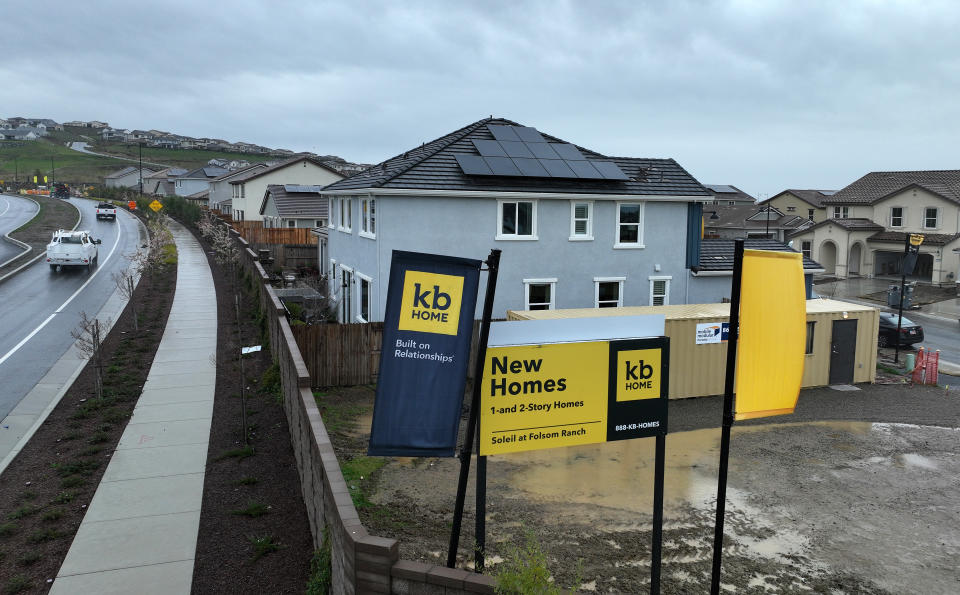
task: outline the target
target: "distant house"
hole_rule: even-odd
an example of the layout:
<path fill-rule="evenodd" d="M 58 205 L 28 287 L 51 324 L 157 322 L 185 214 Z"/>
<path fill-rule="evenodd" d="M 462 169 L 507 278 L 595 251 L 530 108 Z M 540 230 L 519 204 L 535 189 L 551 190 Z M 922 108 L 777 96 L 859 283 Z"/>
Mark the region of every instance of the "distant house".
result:
<path fill-rule="evenodd" d="M 87 127 L 87 122 L 81 121 L 67 121 L 69 122 L 64 122 L 63 126 L 78 127 Z"/>
<path fill-rule="evenodd" d="M 328 201 L 319 194 L 322 186 L 312 185 L 287 185 L 268 185 L 259 212 L 266 228 L 326 228 L 329 214 L 328 209 Z"/>
<path fill-rule="evenodd" d="M 881 171 L 869 173 L 833 194 L 824 198 L 822 202 L 828 218 L 791 236 L 795 244 L 823 264 L 826 273 L 842 278 L 855 276 L 899 278 L 905 243 L 911 234 L 922 234 L 924 238 L 913 275 L 916 280 L 938 284 L 955 284 L 960 278 L 960 170 L 937 170 L 933 171 Z"/>
<path fill-rule="evenodd" d="M 792 214 L 786 214 L 773 207 L 769 207 L 764 205 L 705 205 L 703 212 L 703 230 L 704 238 L 717 239 L 756 238 L 767 238 L 783 242 L 789 234 L 813 224 L 808 219 Z"/>
<path fill-rule="evenodd" d="M 157 137 L 151 141 L 151 146 L 162 148 L 173 149 L 180 148 L 181 143 L 180 139 L 172 135 L 165 136 Z"/>
<path fill-rule="evenodd" d="M 753 205 L 757 202 L 755 198 L 736 187 L 731 185 L 704 184 L 704 186 L 714 198 L 713 205 L 725 205 L 729 206 L 742 205 Z"/>
<path fill-rule="evenodd" d="M 37 140 L 41 135 L 37 129 L 26 127 L 17 127 L 19 128 L 7 129 L 0 129 L 0 139 L 7 140 L 29 140 L 27 141 Z"/>
<path fill-rule="evenodd" d="M 12 128 L 12 126 L 8 120 L 0 118 L 0 129 L 7 129 Z"/>
<path fill-rule="evenodd" d="M 150 132 L 142 130 L 133 130 L 130 134 L 133 140 L 142 141 L 148 141 L 153 139 L 154 137 Z"/>
<path fill-rule="evenodd" d="M 205 166 L 185 173 L 175 178 L 175 184 L 174 191 L 176 195 L 185 197 L 202 191 L 209 190 L 211 181 L 228 172 L 224 169 L 210 166 Z"/>
<path fill-rule="evenodd" d="M 141 171 L 139 167 L 129 166 L 105 176 L 105 186 L 116 188 L 139 188 Z M 141 172 L 145 179 L 149 175 L 156 171 L 145 167 Z"/>
<path fill-rule="evenodd" d="M 174 178 L 188 172 L 182 168 L 167 168 L 144 176 L 144 194 L 163 196 L 170 195 L 174 195 Z"/>
<path fill-rule="evenodd" d="M 229 182 L 237 180 L 244 180 L 268 167 L 265 163 L 256 163 L 242 168 L 229 171 L 219 176 L 210 182 L 209 205 L 210 209 L 216 209 L 220 210 L 225 214 L 231 214 L 231 209 L 224 206 L 225 204 L 230 202 L 233 194 L 233 187 Z M 225 162 L 223 160 L 215 159 L 211 161 Z"/>
<path fill-rule="evenodd" d="M 31 122 L 32 125 L 37 126 L 43 125 L 47 130 L 55 130 L 62 131 L 64 126 L 51 119 L 43 118 Z"/>
<path fill-rule="evenodd" d="M 342 179 L 342 175 L 315 159 L 308 157 L 297 157 L 258 171 L 246 178 L 231 180 L 232 216 L 236 221 L 261 221 L 260 209 L 264 195 L 268 186 L 274 184 L 292 184 L 324 186 Z"/>
<path fill-rule="evenodd" d="M 105 122 L 95 121 L 86 122 L 86 126 L 91 128 L 98 129 L 108 128 L 109 124 Z"/>
<path fill-rule="evenodd" d="M 804 217 L 813 222 L 818 223 L 828 218 L 826 210 L 822 202 L 837 192 L 833 190 L 814 190 L 786 189 L 761 204 L 769 205 L 786 214 Z"/>
<path fill-rule="evenodd" d="M 187 196 L 186 200 L 192 203 L 196 204 L 200 206 L 205 206 L 208 204 L 209 194 L 209 189 L 198 192 Z"/>
<path fill-rule="evenodd" d="M 110 128 L 104 128 L 100 130 L 99 134 L 102 140 L 106 142 L 125 141 L 128 135 L 128 132 L 123 130 Z"/>
<path fill-rule="evenodd" d="M 213 158 L 208 160 L 207 164 L 211 166 L 218 167 L 227 168 L 228 164 L 227 160 L 217 158 Z"/>
<path fill-rule="evenodd" d="M 691 290 L 687 297 L 689 303 L 715 303 L 729 300 L 731 296 L 731 285 L 734 256 L 734 239 L 703 239 L 701 245 L 699 264 L 691 269 L 691 274 L 698 282 L 691 285 Z M 745 239 L 745 248 L 750 249 L 789 252 L 799 252 L 776 240 L 764 239 Z M 810 258 L 809 254 L 803 254 L 803 262 L 807 299 L 812 298 L 812 281 L 814 274 L 824 273 L 823 267 Z"/>

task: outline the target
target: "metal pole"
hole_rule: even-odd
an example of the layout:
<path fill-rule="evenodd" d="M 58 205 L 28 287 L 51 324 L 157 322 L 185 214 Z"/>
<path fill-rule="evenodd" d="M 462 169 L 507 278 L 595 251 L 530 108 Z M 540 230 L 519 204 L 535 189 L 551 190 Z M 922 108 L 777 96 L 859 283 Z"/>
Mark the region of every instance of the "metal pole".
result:
<path fill-rule="evenodd" d="M 723 408 L 723 422 L 722 426 L 715 529 L 711 589 L 711 595 L 719 595 L 722 552 L 722 544 L 724 528 L 725 500 L 731 428 L 734 420 L 734 387 L 739 326 L 739 314 L 744 240 L 736 240 L 732 284 L 729 324 L 729 332 Z"/>
<path fill-rule="evenodd" d="M 651 571 L 651 582 L 650 595 L 659 595 L 660 591 L 661 563 L 662 555 L 663 500 L 664 492 L 665 457 L 665 450 L 666 434 L 659 434 L 655 437 L 656 443 L 653 524 Z"/>
<path fill-rule="evenodd" d="M 483 371 L 492 312 L 501 251 L 497 249 L 492 249 L 487 259 L 488 277 L 475 366 L 471 405 L 465 439 L 460 455 L 461 463 L 453 522 L 448 552 L 447 567 L 454 568 L 459 541 L 462 518 L 466 493 L 466 483 L 468 478 L 474 438 L 476 431 Z"/>
<path fill-rule="evenodd" d="M 478 436 L 476 448 L 478 459 L 477 463 L 476 490 L 475 545 L 474 551 L 475 559 L 475 572 L 482 573 L 485 565 L 485 522 L 486 500 L 486 491 L 487 457 L 479 455 L 480 445 Z M 476 431 L 479 435 L 479 423 Z"/>
<path fill-rule="evenodd" d="M 898 364 L 900 345 L 902 322 L 902 315 L 904 299 L 906 270 L 905 267 L 909 249 L 909 234 L 905 236 L 904 256 L 901 265 L 901 283 L 899 304 L 898 313 L 898 320 L 895 347 L 895 358 L 894 362 Z"/>
<path fill-rule="evenodd" d="M 51 189 L 55 184 L 55 174 L 54 159 L 52 155 L 50 159 L 51 161 Z"/>
<path fill-rule="evenodd" d="M 138 143 L 139 163 L 139 194 L 142 199 L 143 187 L 142 162 L 142 142 Z"/>
<path fill-rule="evenodd" d="M 769 233 L 770 211 L 770 206 L 768 205 L 764 208 L 766 208 L 766 217 L 765 236 L 768 240 L 769 238 Z"/>

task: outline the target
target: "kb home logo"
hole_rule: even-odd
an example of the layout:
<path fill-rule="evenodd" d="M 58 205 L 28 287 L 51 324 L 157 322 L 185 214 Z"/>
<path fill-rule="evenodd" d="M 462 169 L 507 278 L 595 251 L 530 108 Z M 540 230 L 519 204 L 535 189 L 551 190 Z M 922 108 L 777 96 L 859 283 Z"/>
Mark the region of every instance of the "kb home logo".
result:
<path fill-rule="evenodd" d="M 457 336 L 464 281 L 462 276 L 438 274 L 409 270 L 405 273 L 398 330 L 404 330 L 453 335 Z"/>
<path fill-rule="evenodd" d="M 616 401 L 627 401 L 656 398 L 660 398 L 661 354 L 660 349 L 647 349 L 643 350 L 617 351 L 618 362 L 616 380 Z"/>

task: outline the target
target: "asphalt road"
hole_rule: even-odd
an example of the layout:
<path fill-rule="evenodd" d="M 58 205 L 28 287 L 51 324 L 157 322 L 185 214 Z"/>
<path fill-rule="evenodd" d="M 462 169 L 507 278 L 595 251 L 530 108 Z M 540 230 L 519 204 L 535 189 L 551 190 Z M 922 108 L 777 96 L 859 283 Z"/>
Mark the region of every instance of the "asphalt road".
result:
<path fill-rule="evenodd" d="M 36 203 L 28 199 L 0 194 L 0 236 L 8 234 L 28 221 L 36 214 L 38 207 Z M 0 239 L 0 264 L 23 253 L 23 248 L 5 239 Z"/>
<path fill-rule="evenodd" d="M 96 221 L 94 201 L 72 198 L 70 202 L 79 208 L 82 218 L 79 229 L 90 230 L 93 237 L 101 240 L 98 265 L 90 272 L 85 269 L 65 269 L 59 273 L 53 272 L 43 259 L 0 284 L 0 405 L 0 419 L 4 418 L 69 348 L 74 341 L 71 333 L 77 326 L 82 312 L 95 316 L 116 288 L 111 274 L 130 266 L 126 256 L 133 254 L 141 242 L 139 225 L 135 217 L 119 209 L 116 221 Z"/>
<path fill-rule="evenodd" d="M 915 348 L 922 346 L 928 350 L 941 350 L 940 358 L 948 362 L 960 364 L 960 321 L 956 321 L 934 316 L 929 316 L 912 311 L 903 313 L 905 318 L 917 324 L 921 325 L 924 331 L 924 341 L 913 346 Z"/>

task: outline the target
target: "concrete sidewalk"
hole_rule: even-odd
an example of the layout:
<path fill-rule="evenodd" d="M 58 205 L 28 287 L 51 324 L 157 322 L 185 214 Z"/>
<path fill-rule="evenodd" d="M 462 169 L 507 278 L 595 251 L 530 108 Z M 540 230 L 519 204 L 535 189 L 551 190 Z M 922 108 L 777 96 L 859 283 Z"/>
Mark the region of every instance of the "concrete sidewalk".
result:
<path fill-rule="evenodd" d="M 202 249 L 193 236 L 178 223 L 170 223 L 178 251 L 178 272 L 175 298 L 161 342 L 138 403 L 53 584 L 51 594 L 159 593 L 190 593 L 199 523 L 216 377 L 217 304 L 212 276 Z"/>

